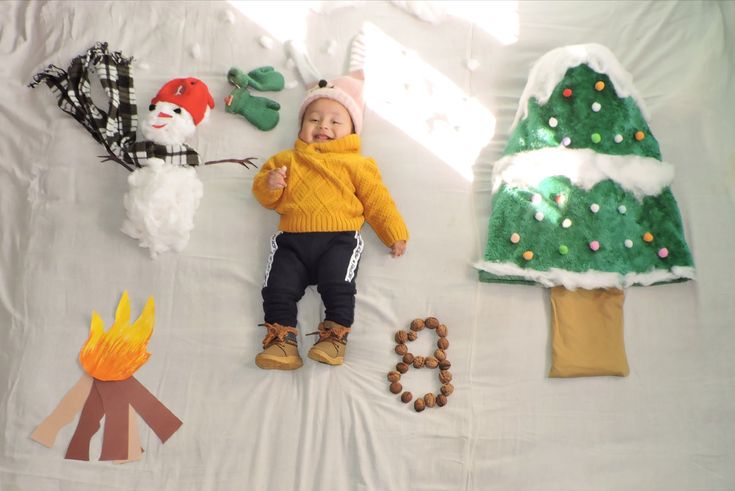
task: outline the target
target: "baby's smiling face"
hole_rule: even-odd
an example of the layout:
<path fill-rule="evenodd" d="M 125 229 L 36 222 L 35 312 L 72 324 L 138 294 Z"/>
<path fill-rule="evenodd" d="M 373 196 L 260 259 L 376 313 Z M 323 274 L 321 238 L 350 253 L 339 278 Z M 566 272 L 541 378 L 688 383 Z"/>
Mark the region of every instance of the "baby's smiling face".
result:
<path fill-rule="evenodd" d="M 323 142 L 340 138 L 350 135 L 353 131 L 353 125 L 348 111 L 343 105 L 334 100 L 325 98 L 320 98 L 310 103 L 305 111 L 299 135 L 300 139 L 307 143 Z"/>

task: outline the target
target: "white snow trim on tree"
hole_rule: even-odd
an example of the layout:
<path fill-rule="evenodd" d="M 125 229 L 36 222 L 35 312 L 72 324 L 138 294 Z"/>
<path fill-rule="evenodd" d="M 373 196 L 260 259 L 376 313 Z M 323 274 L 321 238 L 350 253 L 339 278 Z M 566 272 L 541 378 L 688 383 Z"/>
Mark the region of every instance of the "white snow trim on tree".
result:
<path fill-rule="evenodd" d="M 162 159 L 152 158 L 147 160 L 148 166 L 136 170 L 128 176 L 129 189 L 124 198 L 124 205 L 127 211 L 127 216 L 121 229 L 125 234 L 140 240 L 140 247 L 149 247 L 153 259 L 160 253 L 170 250 L 181 251 L 187 244 L 194 225 L 194 217 L 203 194 L 203 186 L 194 169 L 165 163 Z"/>
<path fill-rule="evenodd" d="M 579 149 L 573 150 L 555 147 L 541 149 L 508 155 L 495 162 L 493 169 L 493 183 L 492 192 L 495 193 L 503 182 L 510 186 L 521 188 L 537 187 L 543 179 L 555 176 L 565 176 L 575 185 L 588 191 L 597 183 L 609 179 L 614 181 L 627 191 L 631 192 L 640 200 L 645 196 L 655 196 L 672 183 L 674 176 L 674 168 L 671 164 L 648 157 L 601 154 L 589 149 Z"/>
<path fill-rule="evenodd" d="M 632 75 L 626 71 L 611 51 L 603 45 L 593 43 L 589 44 L 574 45 L 557 48 L 549 52 L 536 61 L 530 71 L 527 83 L 522 94 L 514 121 L 511 127 L 512 130 L 520 120 L 526 118 L 528 114 L 528 100 L 533 96 L 542 106 L 548 101 L 554 89 L 563 78 L 568 69 L 585 64 L 597 72 L 606 74 L 612 82 L 617 96 L 621 98 L 631 97 L 635 100 L 645 119 L 649 121 L 649 113 L 643 100 L 634 87 Z"/>
<path fill-rule="evenodd" d="M 547 287 L 562 286 L 569 290 L 580 288 L 589 290 L 599 288 L 625 288 L 636 285 L 643 286 L 649 286 L 657 283 L 674 281 L 680 279 L 694 279 L 695 271 L 693 267 L 686 267 L 674 266 L 671 270 L 657 269 L 644 273 L 628 273 L 624 275 L 610 272 L 590 271 L 581 273 L 552 268 L 547 271 L 541 271 L 521 268 L 514 263 L 504 263 L 485 261 L 480 261 L 473 264 L 476 269 L 482 270 L 500 277 L 516 277 L 535 282 Z"/>

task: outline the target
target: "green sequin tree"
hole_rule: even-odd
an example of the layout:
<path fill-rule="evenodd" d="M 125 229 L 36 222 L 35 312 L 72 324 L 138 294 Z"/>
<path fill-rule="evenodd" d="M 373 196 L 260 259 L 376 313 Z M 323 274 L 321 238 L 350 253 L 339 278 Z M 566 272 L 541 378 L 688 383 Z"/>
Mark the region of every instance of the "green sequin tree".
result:
<path fill-rule="evenodd" d="M 595 70 L 586 62 L 569 67 L 550 93 L 526 98 L 523 118 L 518 122 L 494 171 L 494 190 L 487 245 L 483 261 L 476 264 L 481 281 L 535 283 L 544 285 L 589 288 L 623 287 L 682 281 L 693 277 L 693 262 L 684 236 L 679 209 L 669 186 L 673 176 L 673 166 L 662 161 L 658 143 L 652 134 L 636 98 L 624 87 L 615 88 L 614 81 L 621 80 Z"/>

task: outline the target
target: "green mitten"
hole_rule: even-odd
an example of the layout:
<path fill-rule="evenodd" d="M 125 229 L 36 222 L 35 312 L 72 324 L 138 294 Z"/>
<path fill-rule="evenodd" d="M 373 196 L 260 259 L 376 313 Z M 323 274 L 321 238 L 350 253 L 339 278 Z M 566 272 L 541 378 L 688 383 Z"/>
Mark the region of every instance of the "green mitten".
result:
<path fill-rule="evenodd" d="M 264 66 L 252 70 L 246 74 L 236 67 L 232 67 L 228 72 L 227 78 L 230 83 L 240 88 L 245 88 L 250 86 L 259 91 L 279 91 L 283 89 L 285 84 L 283 76 L 272 67 L 268 66 Z"/>
<path fill-rule="evenodd" d="M 225 112 L 239 114 L 261 130 L 266 131 L 273 129 L 277 124 L 279 120 L 279 114 L 280 104 L 268 98 L 253 96 L 243 87 L 236 87 L 225 99 Z"/>
<path fill-rule="evenodd" d="M 248 72 L 251 87 L 259 91 L 279 91 L 283 89 L 285 84 L 283 75 L 273 69 L 275 68 L 269 66 L 265 66 L 254 69 Z"/>

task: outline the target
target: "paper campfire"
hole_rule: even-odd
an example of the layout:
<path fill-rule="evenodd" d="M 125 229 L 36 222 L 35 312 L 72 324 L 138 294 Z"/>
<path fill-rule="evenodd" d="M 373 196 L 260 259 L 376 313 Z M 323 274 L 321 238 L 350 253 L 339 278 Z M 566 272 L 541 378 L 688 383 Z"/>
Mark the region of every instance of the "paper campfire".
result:
<path fill-rule="evenodd" d="M 97 313 L 93 311 L 89 337 L 80 352 L 79 359 L 85 373 L 65 395 L 54 410 L 34 431 L 30 438 L 50 448 L 61 428 L 71 422 L 77 413 L 82 412 L 64 458 L 89 461 L 90 440 L 100 428 L 100 422 L 104 416 L 104 430 L 100 460 L 123 462 L 139 460 L 143 452 L 137 427 L 135 413 L 139 414 L 164 444 L 178 429 L 183 423 L 139 382 L 131 375 L 151 357 L 145 348 L 154 328 L 154 298 L 149 298 L 139 318 L 130 326 L 130 303 L 127 292 L 124 291 L 116 311 L 114 324 L 105 333 L 104 322 Z"/>

